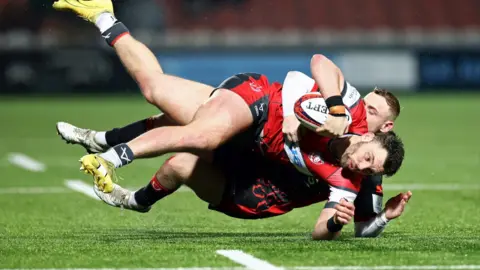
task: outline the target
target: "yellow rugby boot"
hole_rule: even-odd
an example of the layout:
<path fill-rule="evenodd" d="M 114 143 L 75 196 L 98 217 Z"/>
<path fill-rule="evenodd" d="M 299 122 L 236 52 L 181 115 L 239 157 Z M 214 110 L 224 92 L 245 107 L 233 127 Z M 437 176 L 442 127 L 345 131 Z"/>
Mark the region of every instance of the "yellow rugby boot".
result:
<path fill-rule="evenodd" d="M 93 23 L 95 23 L 98 16 L 103 13 L 107 12 L 114 15 L 113 5 L 111 0 L 58 0 L 52 5 L 56 10 L 67 11 L 71 11 L 75 13 L 82 18 Z"/>
<path fill-rule="evenodd" d="M 103 192 L 108 193 L 112 192 L 114 188 L 113 182 L 117 182 L 117 178 L 114 165 L 96 154 L 91 154 L 89 155 L 83 156 L 80 160 L 81 165 L 80 169 L 86 173 L 92 175 L 94 178 L 94 183 L 98 190 Z"/>

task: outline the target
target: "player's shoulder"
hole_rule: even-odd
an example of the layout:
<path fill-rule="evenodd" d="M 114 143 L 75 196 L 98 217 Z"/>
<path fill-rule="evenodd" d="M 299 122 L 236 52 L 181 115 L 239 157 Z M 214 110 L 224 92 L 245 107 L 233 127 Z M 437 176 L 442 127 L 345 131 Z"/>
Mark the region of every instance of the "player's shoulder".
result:
<path fill-rule="evenodd" d="M 330 160 L 330 158 L 323 155 L 318 152 L 303 152 L 305 159 L 305 164 L 307 168 L 313 175 L 313 176 L 326 182 L 330 186 L 335 187 L 339 189 L 346 190 L 356 193 L 359 192 L 364 177 L 358 174 L 342 168 Z"/>

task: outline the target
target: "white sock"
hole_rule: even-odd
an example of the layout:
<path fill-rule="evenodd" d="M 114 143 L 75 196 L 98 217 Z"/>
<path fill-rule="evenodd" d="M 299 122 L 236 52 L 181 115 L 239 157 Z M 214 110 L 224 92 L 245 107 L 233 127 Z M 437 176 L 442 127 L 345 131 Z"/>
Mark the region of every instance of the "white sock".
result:
<path fill-rule="evenodd" d="M 137 207 L 139 206 L 135 199 L 135 192 L 133 192 L 128 201 L 128 204 L 132 206 Z"/>
<path fill-rule="evenodd" d="M 120 158 L 114 148 L 110 148 L 109 150 L 104 153 L 100 154 L 99 156 L 112 163 L 115 167 L 116 168 L 118 168 L 122 166 L 122 162 Z"/>
<path fill-rule="evenodd" d="M 109 146 L 106 140 L 106 132 L 96 132 L 94 137 L 94 141 L 98 144 L 102 146 L 104 146 L 109 147 Z"/>
<path fill-rule="evenodd" d="M 117 20 L 114 16 L 113 14 L 106 12 L 98 16 L 98 17 L 95 24 L 100 31 L 102 33 L 103 33 L 114 25 Z"/>

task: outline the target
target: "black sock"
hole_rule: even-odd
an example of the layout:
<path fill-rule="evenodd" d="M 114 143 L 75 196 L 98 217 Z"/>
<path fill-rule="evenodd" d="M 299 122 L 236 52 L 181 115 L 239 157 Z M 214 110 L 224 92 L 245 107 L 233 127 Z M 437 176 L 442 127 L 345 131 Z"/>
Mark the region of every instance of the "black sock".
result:
<path fill-rule="evenodd" d="M 153 124 L 154 118 L 148 118 L 143 120 L 133 123 L 121 128 L 115 128 L 111 130 L 106 132 L 105 136 L 107 144 L 110 146 L 114 146 L 122 143 L 126 143 L 134 139 L 144 133 L 153 128 Z"/>
<path fill-rule="evenodd" d="M 144 187 L 135 192 L 134 195 L 135 200 L 139 205 L 147 207 L 152 205 L 161 199 L 169 195 L 176 190 L 169 190 L 162 186 L 154 175 L 150 182 Z"/>

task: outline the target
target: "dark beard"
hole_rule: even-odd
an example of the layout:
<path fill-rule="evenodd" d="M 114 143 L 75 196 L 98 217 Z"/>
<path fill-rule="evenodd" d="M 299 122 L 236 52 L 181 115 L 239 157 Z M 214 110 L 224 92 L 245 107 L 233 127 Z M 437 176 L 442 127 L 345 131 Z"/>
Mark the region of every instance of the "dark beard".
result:
<path fill-rule="evenodd" d="M 367 142 L 359 142 L 355 144 L 350 144 L 345 151 L 341 157 L 340 161 L 340 165 L 344 168 L 348 168 L 348 164 L 349 156 L 357 151 L 357 149 L 361 146 Z"/>

